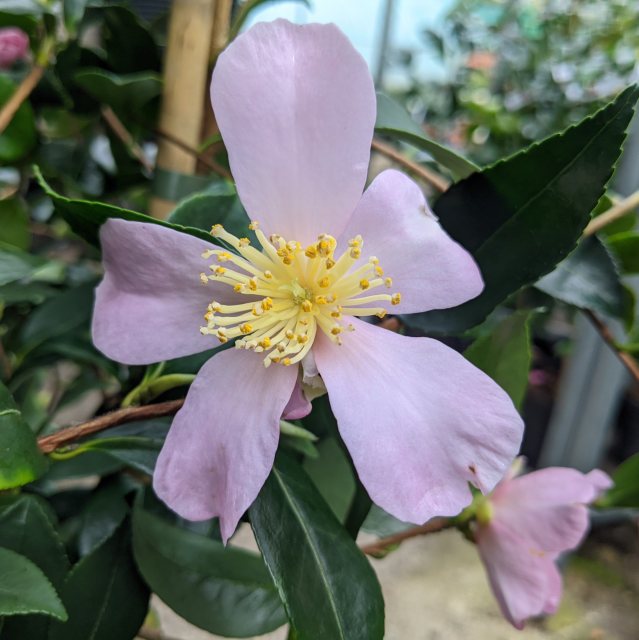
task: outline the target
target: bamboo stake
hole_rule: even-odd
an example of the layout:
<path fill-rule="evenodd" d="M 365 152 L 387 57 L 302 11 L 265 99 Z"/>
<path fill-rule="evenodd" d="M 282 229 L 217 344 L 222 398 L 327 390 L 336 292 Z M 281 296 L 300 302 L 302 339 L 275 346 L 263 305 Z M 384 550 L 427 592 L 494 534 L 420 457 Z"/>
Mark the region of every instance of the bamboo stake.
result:
<path fill-rule="evenodd" d="M 215 3 L 210 0 L 173 0 L 171 10 L 166 54 L 164 68 L 164 89 L 159 128 L 193 148 L 199 147 L 201 129 L 204 112 L 204 100 L 208 87 L 207 79 L 215 11 Z M 197 158 L 171 142 L 170 138 L 166 137 L 159 140 L 157 167 L 167 170 L 190 175 L 195 173 Z M 176 203 L 155 197 L 151 203 L 150 214 L 158 218 L 165 218 Z"/>

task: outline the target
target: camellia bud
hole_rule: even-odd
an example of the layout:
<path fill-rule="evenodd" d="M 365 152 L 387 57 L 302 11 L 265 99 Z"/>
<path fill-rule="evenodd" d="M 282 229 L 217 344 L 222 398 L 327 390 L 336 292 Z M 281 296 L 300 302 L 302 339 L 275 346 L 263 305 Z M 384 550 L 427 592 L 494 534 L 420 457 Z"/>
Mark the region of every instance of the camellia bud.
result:
<path fill-rule="evenodd" d="M 29 39 L 26 33 L 20 29 L 14 27 L 0 28 L 0 69 L 8 69 L 17 60 L 24 58 L 29 48 Z"/>

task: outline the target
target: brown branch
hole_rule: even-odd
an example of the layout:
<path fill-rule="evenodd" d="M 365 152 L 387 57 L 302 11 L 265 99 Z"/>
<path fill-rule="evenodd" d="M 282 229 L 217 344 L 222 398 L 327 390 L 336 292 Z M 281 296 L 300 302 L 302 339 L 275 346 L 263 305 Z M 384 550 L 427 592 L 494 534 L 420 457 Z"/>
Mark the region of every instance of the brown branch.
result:
<path fill-rule="evenodd" d="M 145 170 L 149 173 L 153 173 L 153 166 L 145 155 L 142 149 L 115 113 L 111 107 L 104 105 L 101 110 L 101 114 L 107 124 L 114 134 L 118 137 L 133 156 L 138 160 Z"/>
<path fill-rule="evenodd" d="M 1 134 L 10 123 L 18 109 L 29 96 L 41 79 L 45 70 L 45 66 L 39 64 L 35 64 L 16 89 L 9 99 L 0 110 L 0 132 Z"/>
<path fill-rule="evenodd" d="M 584 312 L 607 345 L 612 349 L 634 379 L 635 384 L 639 385 L 639 365 L 633 356 L 618 349 L 616 341 L 612 333 L 609 328 L 593 311 L 586 309 Z"/>
<path fill-rule="evenodd" d="M 453 526 L 453 519 L 445 518 L 434 518 L 425 524 L 417 527 L 412 528 L 378 540 L 374 542 L 360 547 L 361 551 L 365 554 L 375 556 L 382 555 L 392 547 L 395 546 L 408 539 L 437 532 L 444 530 Z"/>
<path fill-rule="evenodd" d="M 408 170 L 441 192 L 445 191 L 450 187 L 450 182 L 435 172 L 409 159 L 392 147 L 392 146 L 377 139 L 373 139 L 370 147 L 397 163 L 403 166 Z"/>
<path fill-rule="evenodd" d="M 52 434 L 38 438 L 38 444 L 43 453 L 49 453 L 60 447 L 70 444 L 86 436 L 129 422 L 172 415 L 176 413 L 183 405 L 184 399 L 170 401 L 137 407 L 133 407 L 116 410 L 83 423 L 62 429 Z"/>
<path fill-rule="evenodd" d="M 187 153 L 194 155 L 198 160 L 202 164 L 224 178 L 232 179 L 232 175 L 228 170 L 213 159 L 208 157 L 178 138 L 167 132 L 160 129 L 156 129 L 155 132 L 160 137 L 180 148 Z"/>
<path fill-rule="evenodd" d="M 584 238 L 598 232 L 606 226 L 626 215 L 639 206 L 639 190 L 629 196 L 618 202 L 605 212 L 595 218 L 588 224 L 583 233 Z"/>

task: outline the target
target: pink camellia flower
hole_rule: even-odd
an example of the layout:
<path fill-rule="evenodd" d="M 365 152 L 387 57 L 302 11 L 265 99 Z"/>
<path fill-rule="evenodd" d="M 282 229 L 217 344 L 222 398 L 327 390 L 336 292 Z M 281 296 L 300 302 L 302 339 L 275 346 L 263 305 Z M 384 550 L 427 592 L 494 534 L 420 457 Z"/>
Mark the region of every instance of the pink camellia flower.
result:
<path fill-rule="evenodd" d="M 20 59 L 24 58 L 29 48 L 29 38 L 21 29 L 13 27 L 8 27 L 4 28 L 0 28 L 0 69 L 7 69 L 11 67 L 13 63 Z"/>
<path fill-rule="evenodd" d="M 252 220 L 258 247 L 215 224 L 211 243 L 152 224 L 110 220 L 100 230 L 106 276 L 97 291 L 93 327 L 94 344 L 111 358 L 130 364 L 144 364 L 199 352 L 235 338 L 235 349 L 222 350 L 202 367 L 172 425 L 156 467 L 153 487 L 173 510 L 192 521 L 218 516 L 225 541 L 261 488 L 274 462 L 281 417 L 300 418 L 311 410 L 300 383 L 326 388 L 340 431 L 364 485 L 375 503 L 404 521 L 423 522 L 436 514 L 453 515 L 470 502 L 469 480 L 485 492 L 495 486 L 518 450 L 523 422 L 502 389 L 453 350 L 432 339 L 404 337 L 358 319 L 364 316 L 383 316 L 390 309 L 405 313 L 452 307 L 479 295 L 484 285 L 473 258 L 443 232 L 415 183 L 393 169 L 379 175 L 363 195 L 375 118 L 375 92 L 365 62 L 335 25 L 296 25 L 280 20 L 256 26 L 235 40 L 219 58 L 212 80 L 212 100 L 240 198 Z"/>
<path fill-rule="evenodd" d="M 516 628 L 522 629 L 526 618 L 555 612 L 560 602 L 562 587 L 561 575 L 555 563 L 560 553 L 577 548 L 587 531 L 589 522 L 587 506 L 613 484 L 610 478 L 599 469 L 586 474 L 567 468 L 547 468 L 519 477 L 508 474 L 479 508 L 477 516 L 478 523 L 475 538 L 493 590 L 503 614 Z"/>

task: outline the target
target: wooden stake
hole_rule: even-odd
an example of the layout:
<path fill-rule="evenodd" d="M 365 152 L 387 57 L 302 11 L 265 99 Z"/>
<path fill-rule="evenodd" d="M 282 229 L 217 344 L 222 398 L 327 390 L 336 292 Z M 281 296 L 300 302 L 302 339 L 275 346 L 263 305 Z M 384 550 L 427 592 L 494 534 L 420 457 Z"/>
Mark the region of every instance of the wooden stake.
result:
<path fill-rule="evenodd" d="M 164 84 L 162 108 L 159 128 L 194 149 L 199 146 L 204 111 L 205 97 L 208 93 L 208 72 L 216 4 L 213 0 L 173 0 L 171 10 L 166 54 L 164 66 Z M 157 167 L 167 170 L 191 175 L 195 173 L 197 158 L 171 142 L 169 138 L 159 139 Z M 158 218 L 165 218 L 174 206 L 173 202 L 153 197 L 150 208 L 151 215 Z"/>

